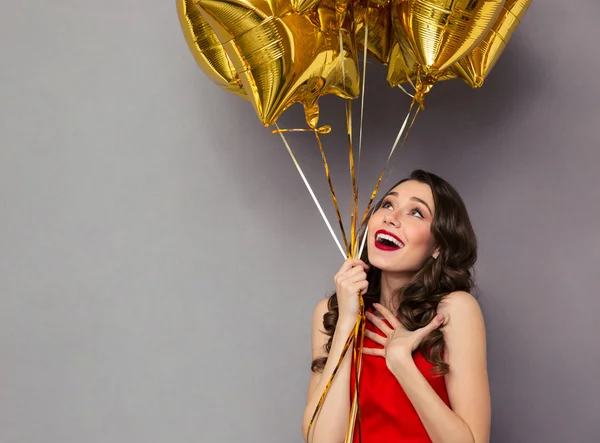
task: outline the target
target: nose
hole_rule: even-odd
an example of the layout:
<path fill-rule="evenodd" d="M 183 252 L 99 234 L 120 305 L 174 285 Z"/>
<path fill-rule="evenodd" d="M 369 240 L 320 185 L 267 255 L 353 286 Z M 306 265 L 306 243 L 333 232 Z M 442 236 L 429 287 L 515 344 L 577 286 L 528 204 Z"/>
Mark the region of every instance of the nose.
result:
<path fill-rule="evenodd" d="M 396 216 L 396 212 L 395 211 L 391 211 L 387 213 L 386 213 L 383 220 L 385 224 L 388 224 L 393 226 L 397 228 L 401 225 L 400 219 Z"/>

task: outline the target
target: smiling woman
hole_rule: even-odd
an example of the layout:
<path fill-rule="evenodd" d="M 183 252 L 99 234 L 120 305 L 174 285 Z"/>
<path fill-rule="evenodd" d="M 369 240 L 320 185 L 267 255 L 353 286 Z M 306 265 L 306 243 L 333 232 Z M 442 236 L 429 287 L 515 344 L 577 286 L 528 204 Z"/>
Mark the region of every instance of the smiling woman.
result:
<path fill-rule="evenodd" d="M 437 443 L 488 443 L 490 428 L 490 399 L 486 360 L 485 328 L 479 305 L 469 293 L 472 287 L 472 269 L 476 260 L 477 242 L 465 205 L 453 187 L 433 174 L 418 169 L 408 178 L 396 184 L 372 210 L 369 217 L 367 247 L 362 259 L 348 259 L 335 276 L 336 294 L 318 303 L 313 316 L 313 362 L 303 426 L 305 440 L 313 411 L 341 355 L 345 340 L 354 326 L 359 310 L 359 293 L 364 293 L 367 319 L 359 392 L 360 406 L 360 424 L 354 432 L 354 441 L 366 443 L 386 442 Z M 347 353 L 333 381 L 314 427 L 311 443 L 344 443 L 356 375 L 351 364 L 351 354 Z"/>

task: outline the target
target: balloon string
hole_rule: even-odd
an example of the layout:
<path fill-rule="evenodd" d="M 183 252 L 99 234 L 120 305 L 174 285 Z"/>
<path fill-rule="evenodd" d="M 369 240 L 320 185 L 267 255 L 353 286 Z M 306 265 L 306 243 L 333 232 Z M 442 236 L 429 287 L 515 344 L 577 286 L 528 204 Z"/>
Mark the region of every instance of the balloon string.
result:
<path fill-rule="evenodd" d="M 413 101 L 397 135 L 396 139 L 390 151 L 385 164 L 379 176 L 375 186 L 372 192 L 368 203 L 362 218 L 360 225 L 361 227 L 364 225 L 372 204 L 379 189 L 381 182 L 386 170 L 390 160 L 398 145 L 410 118 L 414 105 L 414 101 Z"/>
<path fill-rule="evenodd" d="M 365 320 L 364 305 L 364 300 L 362 294 L 359 294 L 360 306 L 359 317 L 355 325 L 354 336 L 353 364 L 355 373 L 355 385 L 350 416 L 345 443 L 352 443 L 354 436 L 355 428 L 358 427 L 358 442 L 362 442 L 360 415 L 359 390 L 360 377 L 362 368 L 362 354 L 364 339 Z M 417 101 L 414 97 L 411 105 L 390 152 L 370 199 L 361 222 L 361 229 L 364 224 L 372 203 L 379 188 L 383 176 L 391 158 L 404 132 L 414 106 Z M 420 105 L 416 111 L 400 146 L 400 150 L 403 147 L 412 128 L 421 107 Z M 367 238 L 368 230 L 365 226 L 365 232 L 361 242 L 358 258 L 361 256 Z"/>
<path fill-rule="evenodd" d="M 322 217 L 331 235 L 345 260 L 347 256 L 332 228 L 323 210 L 310 185 L 304 174 L 291 149 L 283 133 L 275 123 L 275 125 L 277 128 L 279 134 L 291 157 L 293 162 L 303 181 Z"/>
<path fill-rule="evenodd" d="M 358 192 L 356 179 L 354 157 L 352 137 L 352 100 L 346 100 L 346 121 L 348 140 L 349 166 L 353 193 L 351 201 L 351 232 L 350 236 L 351 242 L 351 249 L 352 255 L 348 255 L 356 258 L 357 252 L 357 243 L 356 239 L 358 211 Z"/>
<path fill-rule="evenodd" d="M 359 293 L 359 300 L 360 304 L 358 321 L 355 326 L 354 337 L 354 344 L 352 364 L 353 364 L 355 377 L 354 384 L 354 392 L 345 443 L 353 443 L 355 430 L 358 430 L 358 442 L 362 443 L 361 423 L 360 414 L 360 382 L 362 367 L 363 348 L 365 323 L 365 308 L 363 295 Z"/>
<path fill-rule="evenodd" d="M 400 150 L 402 149 L 415 122 L 420 110 L 423 109 L 423 103 L 424 95 L 421 90 L 415 87 L 417 93 L 413 99 L 409 108 L 409 110 L 398 133 L 394 143 L 391 149 L 383 169 L 379 177 L 368 204 L 363 215 L 360 226 L 363 226 L 367 218 L 370 208 L 379 189 L 380 184 L 390 160 L 395 151 L 408 123 L 411 114 L 415 104 L 419 103 L 413 117 L 400 145 Z M 414 87 L 414 85 L 408 76 L 407 77 L 410 83 Z"/>
<path fill-rule="evenodd" d="M 326 177 L 329 185 L 330 192 L 338 221 L 346 250 L 347 254 L 350 254 L 351 252 L 343 224 L 336 196 L 331 178 L 328 164 L 321 140 L 318 131 L 315 131 L 315 135 L 318 146 L 321 153 Z"/>
<path fill-rule="evenodd" d="M 346 123 L 348 138 L 350 170 L 353 191 L 353 198 L 351 204 L 351 222 L 350 245 L 351 254 L 349 256 L 356 255 L 356 229 L 358 210 L 358 196 L 354 163 L 352 135 L 352 100 L 348 99 L 346 102 Z M 340 27 L 338 32 L 339 38 L 340 61 L 342 70 L 342 82 L 344 82 L 346 77 L 344 60 L 343 55 L 343 41 L 342 28 Z"/>
<path fill-rule="evenodd" d="M 342 84 L 344 84 L 346 77 L 345 70 L 344 55 L 343 38 L 342 31 L 342 27 L 340 26 L 338 31 L 339 39 L 339 59 L 340 57 L 339 63 L 341 64 L 342 76 Z"/>
<path fill-rule="evenodd" d="M 399 84 L 398 87 L 400 89 L 407 95 L 412 98 L 414 98 L 414 95 L 409 93 L 406 89 Z"/>
<path fill-rule="evenodd" d="M 351 363 L 354 367 L 355 373 L 355 390 L 353 398 L 347 431 L 345 443 L 351 442 L 354 434 L 355 425 L 357 424 L 359 432 L 359 443 L 361 440 L 361 434 L 359 398 L 359 387 L 360 375 L 362 368 L 362 352 L 364 340 L 364 324 L 365 320 L 364 311 L 364 301 L 361 293 L 359 295 L 360 305 L 359 314 L 354 328 L 351 332 L 347 340 L 340 357 L 316 407 L 310 422 L 307 433 L 308 437 L 307 442 L 311 443 L 312 439 L 311 429 L 314 431 L 313 425 L 321 409 L 332 382 L 345 356 L 349 346 L 354 340 L 353 358 Z M 378 179 L 365 212 L 361 225 L 362 227 L 367 216 L 389 162 L 401 139 L 410 118 L 416 100 L 413 100 L 388 156 L 386 163 Z M 368 234 L 368 228 L 365 227 L 365 232 L 362 239 L 358 257 L 361 255 L 367 240 Z M 414 123 L 418 114 L 419 108 L 418 108 L 413 118 L 408 131 L 403 140 L 401 147 L 403 146 Z"/>
<path fill-rule="evenodd" d="M 311 443 L 314 430 L 314 425 L 334 378 L 340 367 L 350 345 L 354 341 L 352 360 L 351 364 L 354 368 L 355 376 L 354 391 L 345 443 L 353 442 L 355 428 L 358 427 L 358 441 L 362 441 L 360 417 L 359 386 L 362 364 L 362 353 L 364 341 L 365 319 L 365 309 L 363 295 L 359 294 L 360 305 L 358 317 L 353 330 L 348 337 L 341 354 L 321 396 L 309 423 L 307 434 L 307 442 Z M 351 180 L 353 187 L 351 237 L 351 253 L 347 256 L 361 257 L 368 235 L 368 231 L 366 227 L 360 246 L 357 251 L 358 188 L 354 165 L 354 159 L 352 141 L 352 114 L 351 101 L 347 99 L 346 110 L 346 121 L 348 137 Z M 408 112 L 404 120 L 388 156 L 386 162 L 374 188 L 360 225 L 362 229 L 390 160 L 401 140 L 401 149 L 404 145 L 423 103 L 401 87 L 401 89 L 413 99 Z M 362 87 L 361 114 L 361 122 L 359 140 L 359 163 L 362 145 L 362 132 L 364 113 L 364 99 L 365 83 Z M 420 104 L 403 139 L 403 135 L 410 118 L 414 106 L 416 102 Z M 340 42 L 340 58 L 342 49 L 342 36 L 340 28 L 339 34 Z M 363 82 L 366 75 L 366 55 L 363 70 Z M 342 74 L 345 79 L 344 66 L 342 62 Z M 367 40 L 365 37 L 365 54 Z M 334 236 L 340 250 L 341 247 Z"/>
<path fill-rule="evenodd" d="M 360 418 L 359 387 L 362 364 L 362 354 L 364 338 L 365 316 L 365 312 L 364 299 L 362 293 L 359 293 L 359 315 L 354 330 L 354 344 L 352 364 L 353 364 L 355 376 L 354 391 L 349 422 L 346 435 L 345 443 L 349 443 L 353 442 L 355 429 L 357 424 L 359 430 L 358 437 L 359 443 L 362 442 L 362 436 L 360 430 Z"/>
<path fill-rule="evenodd" d="M 357 178 L 357 189 L 359 188 L 360 178 L 360 167 L 361 161 L 362 143 L 363 129 L 364 113 L 365 93 L 366 79 L 367 59 L 368 33 L 368 3 L 365 12 L 364 20 L 365 26 L 365 31 L 363 46 L 364 53 L 362 78 L 361 105 L 360 117 L 359 138 L 358 155 Z"/>
<path fill-rule="evenodd" d="M 314 424 L 322 407 L 324 401 L 332 383 L 352 342 L 354 340 L 355 332 L 354 328 L 350 333 L 342 350 L 341 355 L 333 371 L 317 404 L 310 421 L 307 431 L 307 443 L 311 443 L 314 432 Z"/>
<path fill-rule="evenodd" d="M 366 243 L 368 231 L 368 229 L 366 226 L 365 228 L 361 244 L 358 256 L 358 258 L 362 257 L 363 250 Z"/>
<path fill-rule="evenodd" d="M 316 132 L 320 134 L 327 134 L 331 132 L 331 126 L 327 125 L 317 128 L 287 128 L 281 129 L 279 128 L 269 131 L 273 134 L 283 133 L 296 132 Z"/>
<path fill-rule="evenodd" d="M 364 301 L 361 293 L 359 295 L 360 305 L 359 318 L 355 326 L 353 358 L 352 362 L 354 366 L 355 382 L 353 399 L 345 442 L 348 443 L 353 441 L 354 433 L 356 426 L 358 426 L 358 442 L 362 443 L 362 437 L 360 415 L 359 383 L 362 365 L 362 351 L 364 335 L 364 325 L 365 321 L 364 312 Z M 358 194 L 360 179 L 360 170 L 362 147 L 362 143 L 365 101 L 366 77 L 368 46 L 368 3 L 365 9 L 364 21 L 363 64 L 360 120 L 359 133 L 358 162 L 356 176 L 356 185 L 354 189 L 354 199 L 355 210 L 353 220 L 354 235 L 356 235 L 356 225 L 358 217 Z M 357 254 L 355 253 L 355 257 L 360 258 L 365 244 L 366 237 L 366 230 Z"/>

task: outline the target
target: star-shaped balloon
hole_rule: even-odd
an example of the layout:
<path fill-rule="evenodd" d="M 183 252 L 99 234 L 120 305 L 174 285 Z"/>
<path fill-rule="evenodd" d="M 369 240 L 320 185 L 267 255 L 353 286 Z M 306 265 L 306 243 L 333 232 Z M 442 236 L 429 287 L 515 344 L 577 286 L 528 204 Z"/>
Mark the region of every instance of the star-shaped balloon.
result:
<path fill-rule="evenodd" d="M 388 3 L 383 4 L 377 3 L 373 0 L 355 0 L 354 7 L 354 14 L 356 26 L 356 39 L 359 50 L 365 51 L 365 30 L 367 30 L 367 44 L 366 46 L 368 55 L 383 64 L 387 64 L 389 56 L 390 48 L 391 23 L 390 4 Z"/>
<path fill-rule="evenodd" d="M 201 70 L 215 83 L 226 90 L 237 95 L 247 99 L 246 92 L 229 58 L 214 32 L 199 11 L 193 0 L 177 0 L 177 11 L 181 26 L 188 46 Z"/>
<path fill-rule="evenodd" d="M 352 14 L 348 14 L 340 26 L 336 17 L 335 0 L 322 0 L 314 9 L 300 15 L 294 11 L 290 0 L 195 0 L 198 8 L 214 33 L 228 56 L 261 122 L 266 126 L 274 124 L 283 111 L 296 102 L 304 104 L 308 126 L 315 129 L 319 118 L 318 98 L 325 94 L 334 94 L 347 99 L 357 98 L 359 90 L 359 75 Z"/>
<path fill-rule="evenodd" d="M 468 84 L 473 87 L 481 87 L 486 77 L 493 68 L 510 40 L 514 31 L 520 23 L 532 0 L 506 0 L 501 11 L 492 28 L 479 44 L 465 57 L 458 62 L 453 66 L 453 70 Z"/>

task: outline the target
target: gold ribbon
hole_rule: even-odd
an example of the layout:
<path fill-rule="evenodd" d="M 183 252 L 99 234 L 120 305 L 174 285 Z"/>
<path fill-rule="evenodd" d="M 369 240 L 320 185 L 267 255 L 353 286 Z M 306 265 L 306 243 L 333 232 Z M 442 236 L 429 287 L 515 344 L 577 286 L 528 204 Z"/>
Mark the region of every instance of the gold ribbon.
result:
<path fill-rule="evenodd" d="M 322 217 L 331 235 L 339 249 L 345 260 L 347 255 L 336 236 L 320 204 L 302 170 L 298 162 L 295 157 L 291 148 L 284 135 L 285 130 L 281 130 L 275 123 L 278 131 L 274 132 L 279 134 L 294 164 L 306 187 Z"/>
<path fill-rule="evenodd" d="M 330 172 L 324 149 L 319 135 L 329 133 L 331 128 L 327 126 L 316 128 L 281 129 L 276 125 L 277 129 L 272 131 L 280 135 L 296 167 L 344 258 L 360 258 L 367 239 L 367 231 L 365 223 L 390 161 L 397 148 L 402 149 L 415 122 L 420 110 L 424 109 L 424 98 L 437 80 L 429 76 L 422 78 L 419 72 L 414 83 L 407 75 L 408 81 L 415 91 L 413 95 L 401 87 L 399 88 L 413 99 L 403 121 L 380 174 L 372 191 L 360 223 L 358 223 L 358 181 L 355 167 L 352 137 L 352 100 L 346 100 L 346 123 L 348 142 L 349 165 L 353 194 L 351 200 L 351 224 L 350 237 L 348 241 L 331 179 Z M 302 132 L 313 131 L 322 157 L 324 169 L 346 251 L 345 253 L 301 169 L 283 133 L 288 132 Z M 359 386 L 362 369 L 362 353 L 364 341 L 365 321 L 365 308 L 363 295 L 359 293 L 359 314 L 353 329 L 347 338 L 341 354 L 316 406 L 308 426 L 306 442 L 311 443 L 314 432 L 315 424 L 327 394 L 351 344 L 354 343 L 351 364 L 354 370 L 355 380 L 345 443 L 352 443 L 356 429 L 358 428 L 358 441 L 361 442 Z M 364 112 L 364 83 L 361 104 L 361 115 L 359 145 L 359 168 L 362 143 L 362 131 Z M 362 228 L 364 234 L 359 246 L 357 235 Z M 366 75 L 366 59 L 362 78 Z"/>

